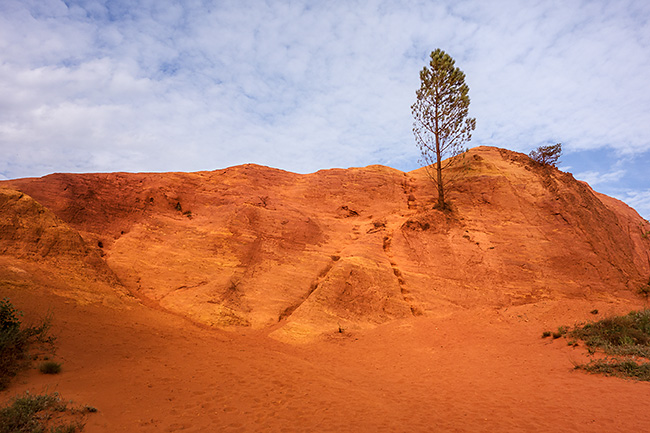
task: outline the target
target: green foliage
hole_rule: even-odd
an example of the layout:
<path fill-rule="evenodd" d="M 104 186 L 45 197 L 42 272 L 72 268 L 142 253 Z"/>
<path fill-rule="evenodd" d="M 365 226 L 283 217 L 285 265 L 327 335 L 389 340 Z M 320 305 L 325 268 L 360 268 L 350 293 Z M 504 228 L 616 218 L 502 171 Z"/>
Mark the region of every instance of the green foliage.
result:
<path fill-rule="evenodd" d="M 554 145 L 540 146 L 536 149 L 530 152 L 529 157 L 543 165 L 555 166 L 560 162 L 559 159 L 562 153 L 562 143 L 558 143 Z"/>
<path fill-rule="evenodd" d="M 69 423 L 64 422 L 59 415 L 65 413 L 79 418 L 80 411 L 68 408 L 57 393 L 40 395 L 33 395 L 28 392 L 22 396 L 14 398 L 8 407 L 0 409 L 0 433 L 41 433 L 45 432 L 56 433 L 71 433 L 83 430 L 83 424 L 78 420 Z"/>
<path fill-rule="evenodd" d="M 600 350 L 615 358 L 595 361 L 575 367 L 594 373 L 598 373 L 613 376 L 629 377 L 639 380 L 650 381 L 650 362 L 638 362 L 631 357 L 650 359 L 650 309 L 640 311 L 633 311 L 626 315 L 607 318 L 600 321 L 579 326 L 568 332 L 571 337 L 583 340 L 591 353 Z"/>
<path fill-rule="evenodd" d="M 31 326 L 23 327 L 19 318 L 22 314 L 5 298 L 0 303 L 0 390 L 5 389 L 8 385 L 11 379 L 22 369 L 26 367 L 29 363 L 27 352 L 31 344 L 38 343 L 45 345 L 51 345 L 54 341 L 54 337 L 49 336 L 49 331 L 51 319 L 48 315 L 41 323 L 35 326 Z"/>
<path fill-rule="evenodd" d="M 471 132 L 476 128 L 476 120 L 468 117 L 470 99 L 468 95 L 469 88 L 465 83 L 465 74 L 456 66 L 452 57 L 439 48 L 430 54 L 429 66 L 423 68 L 420 73 L 421 87 L 416 92 L 416 101 L 411 107 L 414 118 L 413 133 L 422 157 L 421 161 L 438 192 L 438 208 L 446 208 L 445 197 L 445 190 L 452 185 L 455 178 L 448 169 L 461 162 L 460 155 L 465 152 L 464 144 L 471 140 Z"/>
<path fill-rule="evenodd" d="M 19 327 L 21 323 L 19 318 L 22 314 L 18 311 L 14 307 L 7 298 L 3 298 L 0 302 L 0 331 L 12 330 Z"/>
<path fill-rule="evenodd" d="M 582 365 L 581 364 L 575 367 L 592 373 L 603 374 L 608 376 L 612 376 L 633 378 L 642 381 L 650 381 L 650 363 L 637 363 L 636 361 L 629 359 L 620 360 L 612 359 L 608 359 L 604 360 L 598 360 Z"/>
<path fill-rule="evenodd" d="M 611 355 L 639 356 L 650 359 L 650 309 L 637 312 L 633 311 L 626 315 L 607 318 L 594 323 L 589 323 L 570 331 L 569 335 L 584 341 L 587 347 L 594 349 L 600 349 Z"/>

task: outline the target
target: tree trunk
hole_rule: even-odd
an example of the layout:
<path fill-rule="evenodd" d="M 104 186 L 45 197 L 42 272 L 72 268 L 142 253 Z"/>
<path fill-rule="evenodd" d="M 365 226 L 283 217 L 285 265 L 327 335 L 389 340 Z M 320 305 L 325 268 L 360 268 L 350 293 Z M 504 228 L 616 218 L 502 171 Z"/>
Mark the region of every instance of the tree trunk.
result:
<path fill-rule="evenodd" d="M 444 191 L 442 177 L 441 155 L 440 142 L 440 134 L 438 122 L 438 109 L 436 105 L 435 131 L 436 147 L 437 168 L 436 166 L 437 174 L 438 198 L 438 206 L 441 210 L 445 208 Z"/>
<path fill-rule="evenodd" d="M 442 177 L 441 157 L 441 153 L 437 145 L 437 173 L 438 195 L 438 207 L 443 210 L 445 207 L 444 191 Z"/>

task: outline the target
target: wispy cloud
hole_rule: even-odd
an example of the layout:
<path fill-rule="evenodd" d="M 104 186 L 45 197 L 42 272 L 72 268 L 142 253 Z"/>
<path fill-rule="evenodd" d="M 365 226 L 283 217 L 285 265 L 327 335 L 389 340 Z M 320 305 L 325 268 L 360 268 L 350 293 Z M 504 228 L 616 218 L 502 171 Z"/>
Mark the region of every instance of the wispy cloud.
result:
<path fill-rule="evenodd" d="M 647 219 L 650 219 L 650 189 L 639 191 L 629 191 L 623 196 L 618 198 L 624 201 L 636 210 Z"/>
<path fill-rule="evenodd" d="M 382 163 L 406 170 L 416 168 L 418 158 L 411 132 L 410 106 L 429 52 L 439 46 L 449 52 L 466 73 L 472 99 L 471 114 L 478 119 L 472 145 L 487 144 L 523 151 L 548 142 L 563 141 L 567 153 L 593 149 L 613 149 L 620 155 L 633 155 L 650 149 L 650 93 L 646 76 L 650 66 L 650 34 L 645 27 L 650 15 L 650 2 L 567 1 L 523 2 L 513 0 L 420 2 L 414 1 L 307 2 L 209 1 L 4 0 L 0 5 L 0 145 L 0 173 L 8 177 L 36 176 L 55 171 L 152 171 L 212 169 L 252 161 L 304 173 L 327 167 Z M 576 171 L 589 172 L 573 162 Z M 597 182 L 617 181 L 600 177 Z"/>
<path fill-rule="evenodd" d="M 602 173 L 594 171 L 581 172 L 576 174 L 575 177 L 588 183 L 593 187 L 602 184 L 607 184 L 618 181 L 625 175 L 626 171 L 624 170 L 617 170 L 615 171 L 606 173 Z"/>

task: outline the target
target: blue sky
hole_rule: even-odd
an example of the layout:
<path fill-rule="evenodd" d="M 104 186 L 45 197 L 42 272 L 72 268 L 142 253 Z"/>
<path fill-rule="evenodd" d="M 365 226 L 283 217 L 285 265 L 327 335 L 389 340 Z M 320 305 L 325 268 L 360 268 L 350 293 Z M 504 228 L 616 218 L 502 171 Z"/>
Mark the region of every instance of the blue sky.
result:
<path fill-rule="evenodd" d="M 419 73 L 432 49 L 441 48 L 454 57 L 470 88 L 470 114 L 478 120 L 470 147 L 488 144 L 526 153 L 539 145 L 563 142 L 565 152 L 561 168 L 590 183 L 598 191 L 620 198 L 650 219 L 650 23 L 650 1 L 548 0 L 351 1 L 69 0 L 1 0 L 0 11 L 0 179 L 39 176 L 54 172 L 171 171 L 211 170 L 249 162 L 305 173 L 325 168 L 383 164 L 403 170 L 417 169 L 418 152 L 413 139 L 411 108 L 419 82 Z"/>

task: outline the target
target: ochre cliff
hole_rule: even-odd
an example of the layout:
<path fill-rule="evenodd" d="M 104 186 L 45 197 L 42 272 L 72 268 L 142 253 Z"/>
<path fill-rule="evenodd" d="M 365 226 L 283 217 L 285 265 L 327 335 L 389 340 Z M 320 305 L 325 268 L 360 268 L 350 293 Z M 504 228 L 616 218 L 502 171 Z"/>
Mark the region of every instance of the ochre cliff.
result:
<path fill-rule="evenodd" d="M 527 156 L 498 148 L 478 147 L 466 153 L 466 165 L 456 189 L 448 195 L 454 207 L 450 213 L 433 209 L 434 190 L 422 169 L 407 173 L 381 166 L 325 170 L 305 176 L 251 164 L 211 172 L 144 174 L 60 174 L 1 182 L 0 259 L 19 261 L 74 274 L 76 269 L 96 274 L 95 279 L 117 291 L 127 292 L 148 303 L 183 315 L 202 323 L 221 327 L 246 326 L 268 330 L 276 339 L 298 341 L 341 329 L 364 328 L 412 315 L 443 316 L 460 309 L 532 303 L 545 299 L 633 297 L 650 276 L 650 224 L 622 202 L 597 193 L 565 172 L 533 162 Z"/>

